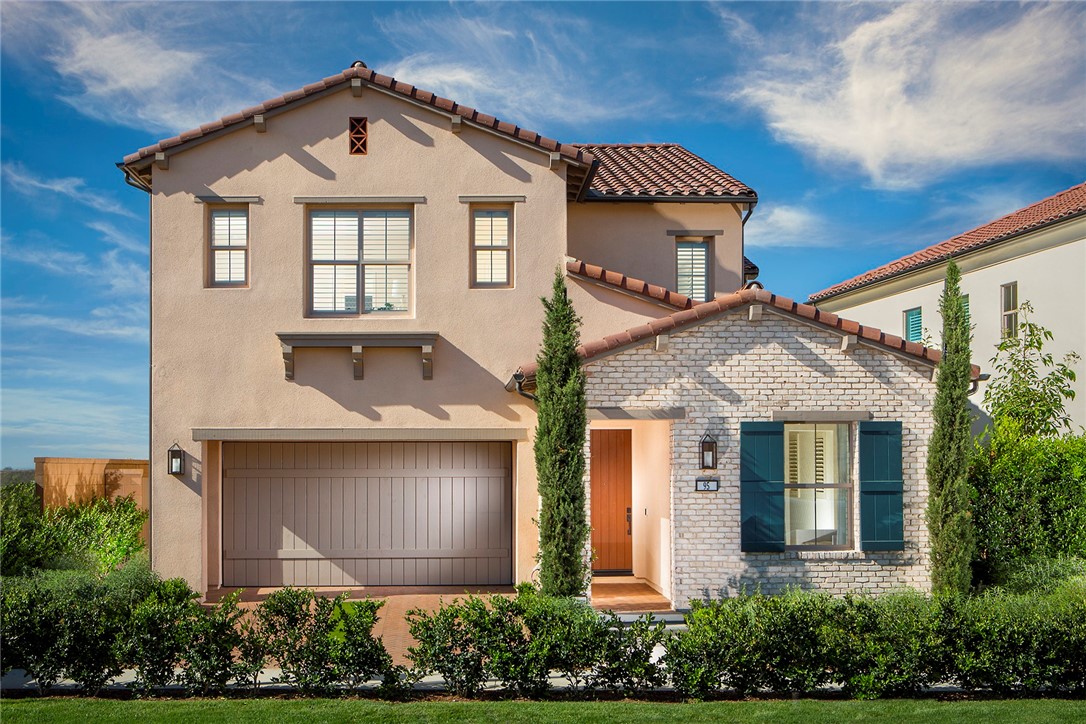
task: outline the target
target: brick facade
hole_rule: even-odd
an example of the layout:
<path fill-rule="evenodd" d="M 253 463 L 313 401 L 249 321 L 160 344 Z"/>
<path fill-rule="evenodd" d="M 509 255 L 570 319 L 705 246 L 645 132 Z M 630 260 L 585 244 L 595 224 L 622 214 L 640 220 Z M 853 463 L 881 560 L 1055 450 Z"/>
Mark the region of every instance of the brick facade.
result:
<path fill-rule="evenodd" d="M 849 591 L 883 591 L 904 587 L 928 590 L 925 467 L 935 389 L 930 366 L 867 346 L 841 351 L 841 336 L 787 315 L 766 312 L 758 321 L 748 321 L 746 306 L 671 336 L 667 351 L 657 351 L 652 342 L 586 364 L 588 407 L 618 407 L 630 409 L 685 407 L 685 416 L 671 425 L 672 602 L 677 609 L 689 608 L 691 600 L 757 590 L 771 594 L 792 586 L 841 593 Z M 858 478 L 857 424 L 851 424 L 851 551 L 789 551 L 781 553 L 744 553 L 740 552 L 739 427 L 742 421 L 772 421 L 774 412 L 787 411 L 870 412 L 874 420 L 900 420 L 903 425 L 903 452 L 905 551 L 871 554 L 858 551 L 859 507 L 855 482 Z M 699 440 L 708 431 L 718 440 L 719 492 L 695 492 L 695 478 L 705 474 L 698 466 Z"/>

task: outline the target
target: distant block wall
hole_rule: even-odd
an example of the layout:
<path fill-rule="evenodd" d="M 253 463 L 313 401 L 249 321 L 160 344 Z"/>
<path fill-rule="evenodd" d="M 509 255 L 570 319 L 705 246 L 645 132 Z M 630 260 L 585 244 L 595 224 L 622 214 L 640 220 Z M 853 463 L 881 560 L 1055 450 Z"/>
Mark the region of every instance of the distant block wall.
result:
<path fill-rule="evenodd" d="M 115 498 L 132 495 L 140 509 L 147 510 L 149 501 L 149 465 L 147 460 L 127 459 L 55 458 L 35 458 L 35 481 L 41 493 L 43 504 L 45 508 L 65 506 L 70 502 L 84 502 L 96 497 Z M 145 540 L 147 531 L 145 526 L 144 534 Z"/>

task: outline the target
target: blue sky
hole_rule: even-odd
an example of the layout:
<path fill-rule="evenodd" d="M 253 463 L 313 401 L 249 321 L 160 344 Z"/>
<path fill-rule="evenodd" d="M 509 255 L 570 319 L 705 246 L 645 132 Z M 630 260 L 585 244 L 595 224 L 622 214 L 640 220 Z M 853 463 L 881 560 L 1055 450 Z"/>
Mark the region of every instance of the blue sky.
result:
<path fill-rule="evenodd" d="M 710 3 L 488 4 L 400 3 L 5 3 L 0 7 L 2 204 L 0 340 L 0 466 L 28 467 L 35 456 L 147 456 L 147 196 L 125 185 L 114 163 L 142 146 L 339 71 L 359 57 L 378 70 L 567 142 L 678 141 L 756 189 L 762 198 L 747 228 L 748 255 L 759 265 L 767 288 L 797 298 L 1086 180 L 1086 5 L 1071 3 Z"/>

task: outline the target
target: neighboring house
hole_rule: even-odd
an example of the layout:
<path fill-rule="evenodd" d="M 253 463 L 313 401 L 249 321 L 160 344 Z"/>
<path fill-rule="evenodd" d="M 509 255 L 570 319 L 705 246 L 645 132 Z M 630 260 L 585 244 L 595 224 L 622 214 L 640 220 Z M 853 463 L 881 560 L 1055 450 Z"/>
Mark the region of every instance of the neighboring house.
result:
<path fill-rule="evenodd" d="M 1034 310 L 1031 319 L 1053 332 L 1054 339 L 1044 348 L 1058 360 L 1070 351 L 1086 355 L 1086 182 L 988 223 L 811 295 L 808 302 L 824 310 L 845 315 L 888 330 L 899 331 L 906 339 L 940 344 L 942 323 L 939 308 L 947 260 L 953 258 L 962 271 L 962 286 L 973 329 L 973 362 L 988 371 L 1002 336 L 1015 330 L 1019 322 L 1019 305 L 1027 300 Z M 1077 365 L 1076 397 L 1065 405 L 1076 428 L 1086 425 L 1086 372 L 1081 361 Z M 982 403 L 984 382 L 973 400 Z"/>
<path fill-rule="evenodd" d="M 589 479 L 596 572 L 633 572 L 683 607 L 695 598 L 759 584 L 766 592 L 792 584 L 836 590 L 927 585 L 924 470 L 937 352 L 744 284 L 758 271 L 743 255 L 743 225 L 758 200 L 753 190 L 676 144 L 569 146 L 355 65 L 340 74 L 131 154 L 120 164 L 129 182 L 151 194 L 151 417 L 152 561 L 164 576 L 184 576 L 202 592 L 222 586 L 482 586 L 529 580 L 536 565 L 538 498 L 532 442 L 536 419 L 532 370 L 541 336 L 542 306 L 557 267 L 566 272 L 568 292 L 582 319 L 591 423 Z"/>

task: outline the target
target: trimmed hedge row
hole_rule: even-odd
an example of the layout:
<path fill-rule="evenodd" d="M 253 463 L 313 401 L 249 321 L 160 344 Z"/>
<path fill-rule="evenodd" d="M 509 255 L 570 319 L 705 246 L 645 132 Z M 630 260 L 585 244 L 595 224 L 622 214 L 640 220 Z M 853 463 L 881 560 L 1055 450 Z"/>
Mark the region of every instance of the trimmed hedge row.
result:
<path fill-rule="evenodd" d="M 669 685 L 686 698 L 706 698 L 720 693 L 811 692 L 836 684 L 855 698 L 909 695 L 941 682 L 1002 694 L 1086 693 L 1086 585 L 1072 582 L 1046 595 L 987 594 L 971 598 L 933 598 L 914 593 L 836 598 L 824 594 L 795 592 L 775 597 L 752 595 L 697 604 L 686 616 L 686 629 L 672 632 L 647 615 L 626 626 L 613 614 L 599 614 L 580 601 L 545 597 L 530 586 L 519 587 L 517 597 L 463 598 L 430 612 L 414 610 L 407 617 L 417 645 L 409 650 L 411 669 L 395 666 L 380 640 L 371 635 L 381 602 L 323 598 L 306 589 L 283 589 L 272 594 L 246 618 L 233 595 L 209 610 L 197 604 L 193 592 L 181 580 L 159 581 L 145 566 L 130 565 L 104 577 L 50 576 L 3 580 L 0 610 L 0 654 L 4 671 L 25 668 L 44 692 L 61 678 L 75 679 L 85 693 L 94 694 L 126 667 L 135 670 L 134 690 L 146 694 L 175 683 L 200 696 L 220 693 L 232 682 L 240 689 L 256 688 L 260 672 L 273 664 L 282 671 L 276 680 L 307 694 L 325 695 L 379 680 L 383 694 L 397 693 L 428 674 L 440 674 L 451 692 L 473 697 L 492 681 L 521 696 L 538 697 L 551 687 L 551 675 L 561 675 L 574 690 L 612 690 L 633 694 Z"/>
<path fill-rule="evenodd" d="M 312 590 L 285 588 L 270 595 L 247 618 L 234 593 L 208 609 L 198 603 L 196 595 L 182 579 L 160 580 L 141 559 L 102 576 L 76 571 L 45 572 L 29 578 L 3 578 L 0 594 L 0 667 L 4 673 L 16 668 L 25 670 L 43 694 L 62 679 L 73 679 L 85 694 L 94 695 L 127 668 L 135 672 L 131 688 L 144 695 L 170 685 L 181 685 L 189 694 L 210 695 L 222 693 L 231 682 L 241 689 L 257 687 L 260 673 L 273 662 L 282 672 L 272 681 L 288 684 L 307 694 L 324 694 L 379 678 L 385 691 L 399 688 L 404 671 L 393 664 L 381 641 L 371 635 L 382 602 L 369 600 L 347 603 L 344 596 L 331 599 L 315 595 Z"/>

